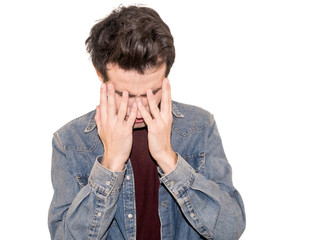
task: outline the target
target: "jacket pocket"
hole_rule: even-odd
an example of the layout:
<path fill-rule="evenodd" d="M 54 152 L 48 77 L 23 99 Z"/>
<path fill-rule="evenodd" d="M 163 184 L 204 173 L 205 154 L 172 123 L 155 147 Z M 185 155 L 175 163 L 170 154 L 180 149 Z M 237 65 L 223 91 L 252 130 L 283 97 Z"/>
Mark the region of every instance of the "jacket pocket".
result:
<path fill-rule="evenodd" d="M 81 188 L 87 185 L 88 183 L 89 174 L 77 174 L 76 177 L 77 181 Z"/>
<path fill-rule="evenodd" d="M 197 172 L 202 172 L 204 170 L 205 166 L 205 154 L 204 152 L 202 153 L 194 154 L 190 155 L 182 156 L 194 169 Z"/>

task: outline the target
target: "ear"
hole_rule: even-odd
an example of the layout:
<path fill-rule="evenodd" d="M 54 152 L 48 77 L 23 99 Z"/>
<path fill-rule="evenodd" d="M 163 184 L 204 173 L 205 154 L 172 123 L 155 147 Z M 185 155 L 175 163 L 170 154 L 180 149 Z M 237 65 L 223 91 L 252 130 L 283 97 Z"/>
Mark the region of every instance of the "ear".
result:
<path fill-rule="evenodd" d="M 99 79 L 103 84 L 104 80 L 100 72 L 94 67 L 95 70 L 98 76 Z"/>

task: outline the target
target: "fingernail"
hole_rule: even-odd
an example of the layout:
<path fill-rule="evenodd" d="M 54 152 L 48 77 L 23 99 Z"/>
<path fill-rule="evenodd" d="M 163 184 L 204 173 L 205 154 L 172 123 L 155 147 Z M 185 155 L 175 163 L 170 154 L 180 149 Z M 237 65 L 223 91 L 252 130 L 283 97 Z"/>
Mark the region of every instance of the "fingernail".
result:
<path fill-rule="evenodd" d="M 108 90 L 112 90 L 112 86 L 113 88 L 112 84 L 108 84 L 107 87 L 108 85 Z"/>
<path fill-rule="evenodd" d="M 104 87 L 105 89 L 105 84 L 103 82 L 101 85 L 102 90 Z"/>

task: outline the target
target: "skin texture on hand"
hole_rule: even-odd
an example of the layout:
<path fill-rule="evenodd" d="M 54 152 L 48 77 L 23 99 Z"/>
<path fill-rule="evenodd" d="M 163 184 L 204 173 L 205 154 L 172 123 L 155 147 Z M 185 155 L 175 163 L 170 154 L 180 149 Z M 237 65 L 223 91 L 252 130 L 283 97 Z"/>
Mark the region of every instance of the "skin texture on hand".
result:
<path fill-rule="evenodd" d="M 104 155 L 101 164 L 105 167 L 112 171 L 122 171 L 126 162 L 128 159 L 131 151 L 133 138 L 132 134 L 133 128 L 137 113 L 137 105 L 134 104 L 129 116 L 126 120 L 128 101 L 128 94 L 125 90 L 123 94 L 118 112 L 117 111 L 115 103 L 115 91 L 113 85 L 102 83 L 100 91 L 100 105 L 96 109 L 96 114 L 95 118 L 97 125 L 99 135 L 104 147 Z"/>
<path fill-rule="evenodd" d="M 177 157 L 173 150 L 171 146 L 171 137 L 172 114 L 171 93 L 171 89 L 169 81 L 166 77 L 162 83 L 162 90 L 161 105 L 159 109 L 151 89 L 147 89 L 147 96 L 149 107 L 151 114 L 148 112 L 141 102 L 138 102 L 138 108 L 142 116 L 148 127 L 148 138 L 149 150 L 152 156 L 157 162 L 159 166 L 165 174 L 171 172 L 175 168 L 177 161 Z"/>

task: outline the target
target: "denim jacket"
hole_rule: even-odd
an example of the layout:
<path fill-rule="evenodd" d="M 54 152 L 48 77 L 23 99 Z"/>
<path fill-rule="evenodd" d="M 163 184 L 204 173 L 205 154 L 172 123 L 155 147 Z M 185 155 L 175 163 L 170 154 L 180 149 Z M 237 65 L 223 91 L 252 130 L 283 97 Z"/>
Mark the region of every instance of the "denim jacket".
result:
<path fill-rule="evenodd" d="M 172 148 L 178 154 L 178 161 L 174 170 L 168 174 L 164 174 L 158 167 L 160 181 L 159 194 L 159 216 L 161 224 L 161 239 L 166 240 L 227 239 L 239 239 L 245 227 L 245 217 L 244 206 L 240 195 L 233 185 L 231 168 L 226 158 L 214 118 L 211 114 L 200 108 L 179 103 L 173 102 L 172 108 L 173 116 L 171 139 Z M 100 163 L 103 153 L 103 146 L 97 133 L 96 123 L 94 119 L 95 111 L 89 113 L 70 122 L 54 133 L 53 142 L 52 171 L 52 181 L 54 193 L 50 207 L 48 220 L 51 239 L 84 239 L 131 240 L 136 239 L 136 221 L 134 175 L 129 158 L 122 172 L 113 172 L 103 167 Z"/>

